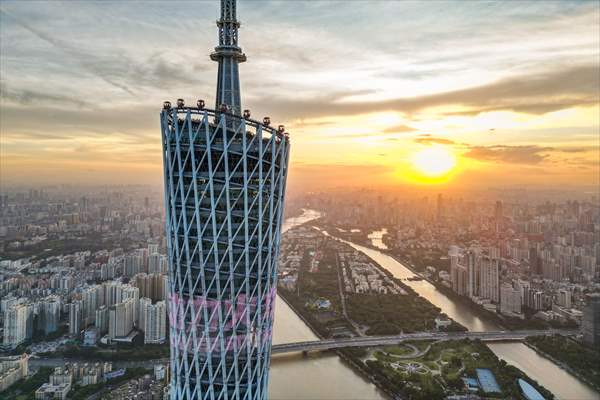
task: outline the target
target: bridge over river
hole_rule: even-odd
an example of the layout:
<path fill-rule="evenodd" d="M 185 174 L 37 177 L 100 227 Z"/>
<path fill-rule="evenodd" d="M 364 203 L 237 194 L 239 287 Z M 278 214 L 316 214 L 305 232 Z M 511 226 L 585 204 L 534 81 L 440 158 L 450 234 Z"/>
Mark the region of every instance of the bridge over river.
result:
<path fill-rule="evenodd" d="M 555 335 L 553 334 L 570 335 L 574 335 L 579 332 L 575 330 L 530 330 L 508 331 L 498 331 L 476 332 L 469 331 L 463 332 L 427 332 L 413 333 L 385 336 L 354 337 L 350 338 L 329 339 L 273 345 L 271 354 L 281 354 L 295 352 L 321 351 L 341 348 L 354 347 L 371 347 L 397 344 L 404 341 L 419 341 L 430 340 L 441 341 L 467 339 L 477 339 L 488 342 L 499 341 L 522 341 L 530 336 Z"/>

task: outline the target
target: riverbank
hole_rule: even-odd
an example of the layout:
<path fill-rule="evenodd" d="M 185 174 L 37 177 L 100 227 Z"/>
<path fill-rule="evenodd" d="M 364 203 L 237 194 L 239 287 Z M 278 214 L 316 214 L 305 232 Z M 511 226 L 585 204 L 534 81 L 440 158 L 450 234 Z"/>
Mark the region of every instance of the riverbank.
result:
<path fill-rule="evenodd" d="M 600 392 L 600 353 L 584 347 L 579 343 L 570 338 L 557 335 L 551 338 L 542 338 L 534 337 L 528 339 L 523 343 L 541 356 L 547 359 L 588 385 L 598 392 Z M 550 354 L 542 349 L 539 342 L 543 343 L 545 341 L 552 341 L 551 347 L 555 353 L 554 355 Z M 575 360 L 582 363 L 582 367 L 578 368 L 572 365 Z M 570 362 L 564 359 L 571 358 Z"/>
<path fill-rule="evenodd" d="M 376 386 L 378 390 L 385 394 L 389 400 L 395 399 L 398 400 L 402 400 L 397 396 L 385 385 L 381 382 L 375 379 L 366 369 L 360 359 L 354 356 L 346 350 L 342 349 L 330 350 L 340 357 L 340 358 L 346 365 L 372 383 Z M 299 311 L 291 300 L 287 298 L 283 290 L 279 290 L 278 295 L 290 308 L 306 325 L 319 339 L 324 339 L 322 333 L 305 317 L 303 313 Z"/>
<path fill-rule="evenodd" d="M 383 249 L 373 244 L 367 236 L 362 235 L 357 241 L 359 245 L 363 246 L 372 250 L 380 252 L 390 257 L 410 271 L 421 280 L 426 281 L 451 300 L 461 304 L 469 309 L 475 315 L 480 319 L 496 326 L 498 330 L 546 329 L 559 328 L 573 328 L 576 326 L 551 324 L 540 320 L 527 319 L 523 320 L 516 318 L 507 318 L 495 312 L 487 310 L 482 306 L 474 302 L 469 298 L 464 296 L 460 296 L 450 288 L 439 281 L 426 276 L 411 263 L 411 261 L 389 249 Z"/>
<path fill-rule="evenodd" d="M 559 399 L 587 399 L 600 399 L 600 394 L 589 386 L 550 361 L 539 355 L 534 351 L 521 343 L 493 343 L 487 345 L 499 358 L 518 368 L 547 388 Z M 423 279 L 413 280 L 415 273 L 393 257 L 377 249 L 348 241 L 340 238 L 344 242 L 351 245 L 354 249 L 367 255 L 408 285 L 431 303 L 441 308 L 443 312 L 469 329 L 476 332 L 495 331 L 501 329 L 495 324 L 490 322 L 488 318 L 482 319 L 469 307 L 462 302 L 456 301 L 440 291 L 428 281 Z"/>
<path fill-rule="evenodd" d="M 445 383 L 440 383 L 435 379 L 429 382 L 428 387 L 435 389 L 424 397 L 414 397 L 418 391 L 420 374 L 412 375 L 399 379 L 398 372 L 387 367 L 381 368 L 365 364 L 365 353 L 354 349 L 348 349 L 336 352 L 344 362 L 356 372 L 362 375 L 388 396 L 392 398 L 397 398 L 399 394 L 405 398 L 437 399 L 448 390 L 454 393 L 461 393 L 463 388 L 460 376 L 456 376 L 452 388 Z M 307 307 L 307 298 L 302 297 L 304 289 L 301 278 L 297 282 L 298 286 L 286 289 L 279 288 L 279 295 L 285 302 L 319 338 L 331 338 L 331 333 L 319 318 L 320 311 Z M 309 254 L 320 254 L 320 262 L 317 266 L 313 262 L 307 264 L 305 273 L 309 275 L 309 280 L 318 280 L 319 268 L 333 276 L 331 269 L 333 264 L 331 255 L 327 255 L 327 248 L 332 246 L 325 243 L 311 247 Z M 414 276 L 409 274 L 405 279 L 399 279 L 376 260 L 365 253 L 365 258 L 358 263 L 371 263 L 388 277 L 393 279 L 407 291 L 396 301 L 401 302 L 409 298 L 418 298 L 434 307 L 430 302 L 406 283 L 420 283 L 418 282 L 403 282 Z M 502 364 L 496 356 L 490 357 L 488 364 L 493 366 L 499 376 L 517 376 L 522 377 L 536 386 L 550 398 L 549 392 L 526 374 L 514 367 Z M 309 243 L 319 243 L 317 238 L 310 238 L 311 232 L 305 228 L 299 237 L 296 233 L 297 240 Z M 512 393 L 516 387 L 513 382 L 506 379 L 502 379 L 504 389 Z M 295 254 L 306 254 L 303 250 L 289 243 L 290 249 Z M 346 245 L 342 242 L 335 248 L 344 253 L 348 252 L 342 248 Z M 405 386 L 398 383 L 403 380 L 414 383 Z M 299 259 L 299 274 L 301 274 L 303 262 Z M 489 354 L 493 354 L 486 345 L 481 344 Z M 387 379 L 385 374 L 391 374 L 392 379 Z M 340 241 L 340 239 L 329 236 L 332 240 Z M 427 397 L 435 393 L 435 397 Z M 370 296 L 365 293 L 361 296 Z M 320 233 L 327 235 L 326 231 Z M 378 314 L 377 310 L 372 312 Z M 328 285 L 332 287 L 338 285 Z"/>

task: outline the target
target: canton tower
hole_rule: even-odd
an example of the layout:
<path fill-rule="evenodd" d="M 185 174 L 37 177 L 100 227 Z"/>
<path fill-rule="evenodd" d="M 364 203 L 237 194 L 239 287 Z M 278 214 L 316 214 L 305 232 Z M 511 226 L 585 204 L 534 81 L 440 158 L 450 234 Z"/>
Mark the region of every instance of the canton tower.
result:
<path fill-rule="evenodd" d="M 268 381 L 276 289 L 277 266 L 290 143 L 284 127 L 272 128 L 268 116 L 259 121 L 252 119 L 249 109 L 242 112 L 238 66 L 247 59 L 238 45 L 238 27 L 235 0 L 221 0 L 221 15 L 217 23 L 219 30 L 219 44 L 211 55 L 211 59 L 218 62 L 218 77 L 215 109 L 206 109 L 204 100 L 198 100 L 194 106 L 186 106 L 183 99 L 178 99 L 175 106 L 165 101 L 160 117 L 162 135 L 167 239 L 170 288 L 169 312 L 171 357 L 171 374 L 170 395 L 172 400 L 266 399 L 268 395 Z"/>

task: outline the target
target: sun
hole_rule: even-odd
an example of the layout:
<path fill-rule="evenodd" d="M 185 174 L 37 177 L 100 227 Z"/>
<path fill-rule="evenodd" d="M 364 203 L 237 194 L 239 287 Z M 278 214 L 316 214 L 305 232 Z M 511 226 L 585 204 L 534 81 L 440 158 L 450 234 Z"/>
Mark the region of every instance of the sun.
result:
<path fill-rule="evenodd" d="M 431 146 L 423 149 L 414 154 L 411 160 L 415 169 L 422 174 L 427 177 L 433 178 L 440 177 L 450 172 L 456 166 L 456 159 L 452 152 L 451 152 L 445 148 L 437 146 Z"/>

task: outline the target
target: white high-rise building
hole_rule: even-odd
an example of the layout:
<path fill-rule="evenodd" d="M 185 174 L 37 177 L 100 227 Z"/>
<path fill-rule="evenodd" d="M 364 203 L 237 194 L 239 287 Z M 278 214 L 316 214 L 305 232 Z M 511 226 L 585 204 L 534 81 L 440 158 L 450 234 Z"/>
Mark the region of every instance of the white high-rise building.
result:
<path fill-rule="evenodd" d="M 134 286 L 128 285 L 123 285 L 123 301 L 133 300 L 133 324 L 137 327 L 139 327 L 139 304 L 140 292 L 138 288 Z"/>
<path fill-rule="evenodd" d="M 29 315 L 31 312 L 31 308 L 25 304 L 16 304 L 6 310 L 4 316 L 4 336 L 3 345 L 8 348 L 15 348 L 27 339 L 27 326 Z"/>
<path fill-rule="evenodd" d="M 105 299 L 104 293 L 100 294 L 100 292 L 103 292 L 102 287 L 98 285 L 94 285 L 86 288 L 82 293 L 83 307 L 82 311 L 83 325 L 85 327 L 94 323 L 95 321 L 95 313 L 98 308 L 104 303 Z"/>
<path fill-rule="evenodd" d="M 160 301 L 153 305 L 151 303 L 148 298 L 144 305 L 143 314 L 145 339 L 144 342 L 150 344 L 163 343 L 166 338 L 166 306 L 164 301 Z"/>
<path fill-rule="evenodd" d="M 114 305 L 109 309 L 109 337 L 113 339 L 127 336 L 132 330 L 134 326 L 135 305 L 135 301 L 132 297 L 122 302 Z"/>

